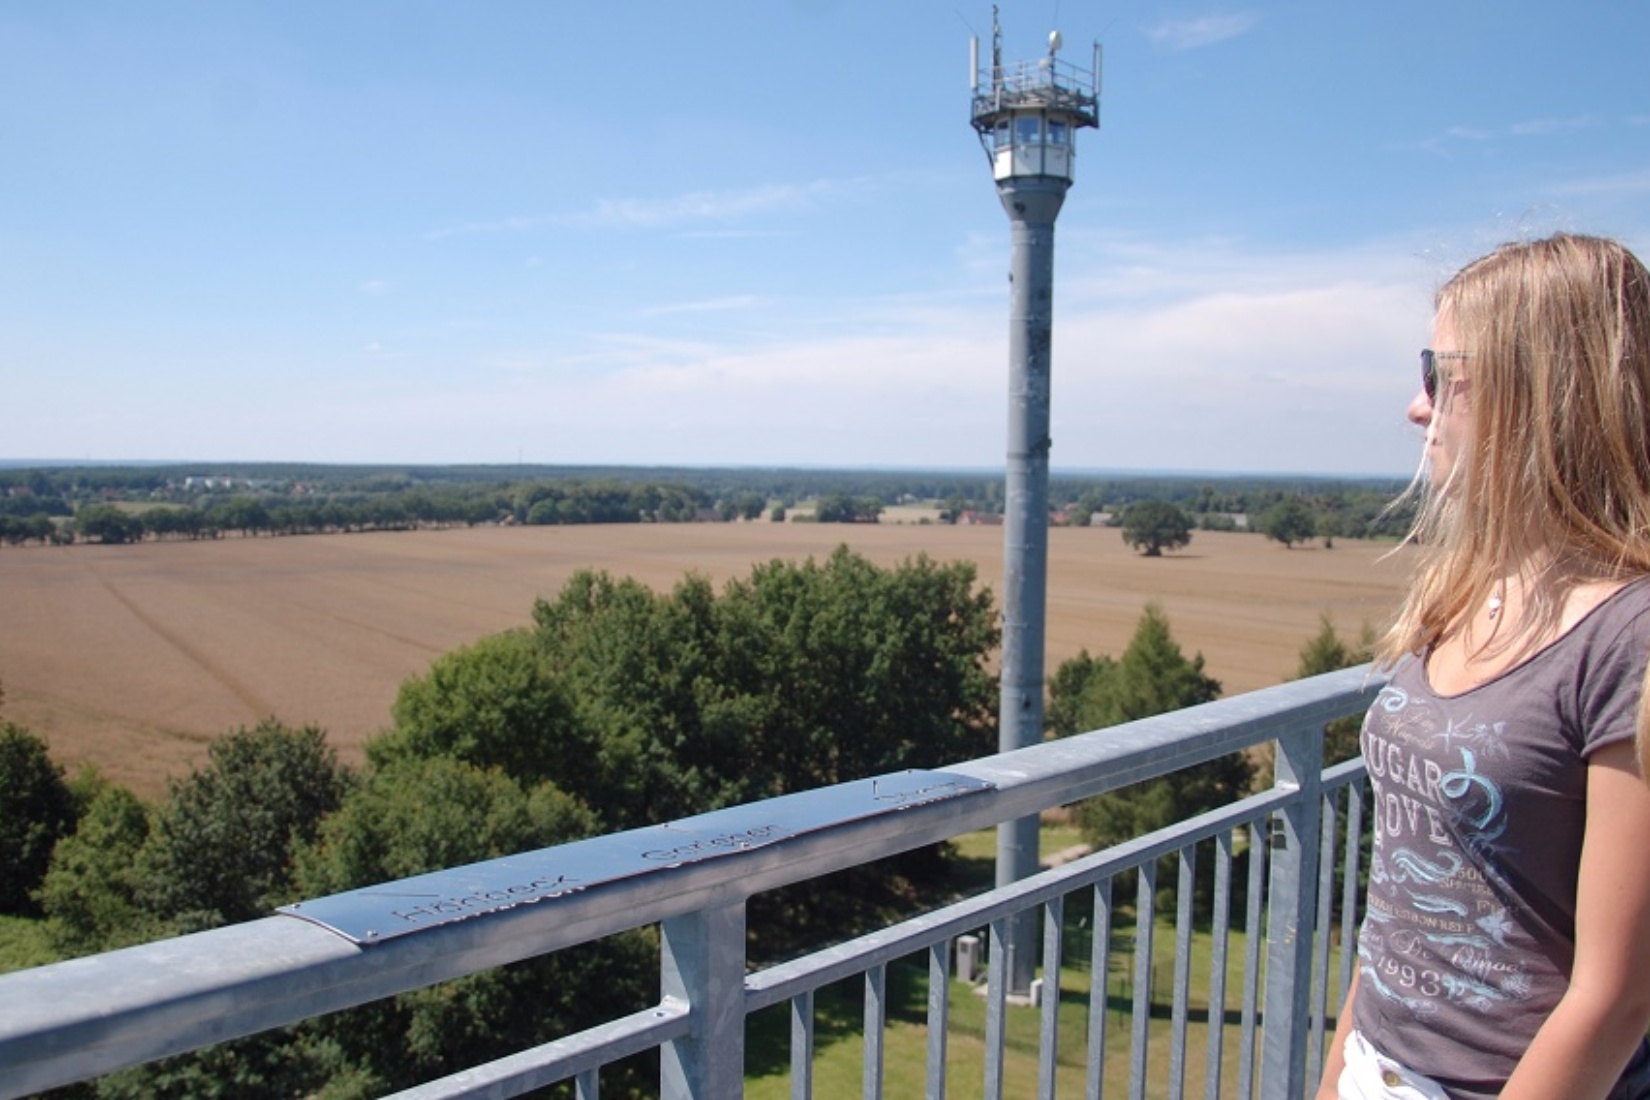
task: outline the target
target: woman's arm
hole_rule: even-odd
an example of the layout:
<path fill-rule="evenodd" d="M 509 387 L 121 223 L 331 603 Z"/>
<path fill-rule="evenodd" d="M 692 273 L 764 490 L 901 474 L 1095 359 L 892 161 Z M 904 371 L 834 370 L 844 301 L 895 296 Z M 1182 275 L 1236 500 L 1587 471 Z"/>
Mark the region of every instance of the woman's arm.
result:
<path fill-rule="evenodd" d="M 1345 1064 L 1344 1043 L 1353 1030 L 1352 1016 L 1354 1001 L 1358 987 L 1359 969 L 1355 968 L 1341 1009 L 1336 1018 L 1336 1027 L 1329 1046 L 1325 1051 L 1323 1071 L 1316 1096 L 1317 1100 L 1338 1100 L 1338 1081 Z"/>
<path fill-rule="evenodd" d="M 1503 1100 L 1605 1098 L 1650 1026 L 1650 794 L 1634 763 L 1634 745 L 1624 742 L 1596 751 L 1589 764 L 1585 835 L 1578 878 L 1575 957 L 1569 988 L 1532 1042 L 1502 1094 Z"/>

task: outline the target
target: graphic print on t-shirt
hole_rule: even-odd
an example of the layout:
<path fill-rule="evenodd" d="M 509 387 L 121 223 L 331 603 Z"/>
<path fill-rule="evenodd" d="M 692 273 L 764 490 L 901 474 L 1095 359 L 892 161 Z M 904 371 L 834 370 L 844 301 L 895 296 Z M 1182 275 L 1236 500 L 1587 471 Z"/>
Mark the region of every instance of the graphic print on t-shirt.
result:
<path fill-rule="evenodd" d="M 1496 865 L 1511 854 L 1497 845 L 1507 827 L 1505 800 L 1495 774 L 1508 755 L 1502 722 L 1468 713 L 1444 714 L 1433 699 L 1414 696 L 1394 682 L 1381 691 L 1363 730 L 1363 751 L 1374 789 L 1376 842 L 1370 873 L 1368 918 L 1359 947 L 1363 980 L 1382 997 L 1402 1002 L 1414 1016 L 1429 1016 L 1443 1002 L 1485 1014 L 1531 993 L 1522 951 L 1508 944 L 1511 923 L 1505 905 L 1478 868 Z"/>

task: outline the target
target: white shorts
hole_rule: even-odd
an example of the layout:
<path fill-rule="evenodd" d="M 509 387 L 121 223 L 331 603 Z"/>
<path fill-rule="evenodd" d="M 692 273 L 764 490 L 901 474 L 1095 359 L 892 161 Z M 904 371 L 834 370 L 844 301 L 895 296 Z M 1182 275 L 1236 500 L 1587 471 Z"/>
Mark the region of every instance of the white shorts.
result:
<path fill-rule="evenodd" d="M 1437 1082 L 1404 1066 L 1376 1050 L 1358 1031 L 1353 1030 L 1344 1043 L 1345 1066 L 1336 1084 L 1340 1100 L 1449 1100 L 1448 1095 Z"/>

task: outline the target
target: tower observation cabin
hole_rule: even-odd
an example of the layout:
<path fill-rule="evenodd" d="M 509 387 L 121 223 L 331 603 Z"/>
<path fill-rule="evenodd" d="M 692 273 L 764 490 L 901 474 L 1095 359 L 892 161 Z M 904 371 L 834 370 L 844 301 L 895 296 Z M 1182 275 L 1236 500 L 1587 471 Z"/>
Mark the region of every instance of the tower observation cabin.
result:
<path fill-rule="evenodd" d="M 990 71 L 980 70 L 977 39 L 971 42 L 972 122 L 991 161 L 995 180 L 1039 176 L 1072 181 L 1075 130 L 1099 127 L 1100 44 L 1094 43 L 1092 70 L 1083 70 L 1057 58 L 1062 42 L 1059 32 L 1050 33 L 1047 56 L 1005 67 L 1001 58 L 1001 28 L 994 26 Z"/>

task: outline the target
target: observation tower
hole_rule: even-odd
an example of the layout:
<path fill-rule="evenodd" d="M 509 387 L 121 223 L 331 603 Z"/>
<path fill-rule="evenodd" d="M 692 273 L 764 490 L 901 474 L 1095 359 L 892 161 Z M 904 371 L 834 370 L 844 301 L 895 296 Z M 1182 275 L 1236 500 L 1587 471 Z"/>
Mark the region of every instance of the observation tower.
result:
<path fill-rule="evenodd" d="M 1002 60 L 1001 28 L 995 6 L 989 69 L 981 71 L 978 39 L 971 40 L 972 122 L 988 157 L 998 194 L 1012 225 L 1011 296 L 1009 347 L 1009 408 L 1005 508 L 1005 563 L 999 749 L 1009 751 L 1037 744 L 1043 736 L 1050 418 L 1054 223 L 1073 180 L 1076 130 L 1099 127 L 1100 45 L 1094 43 L 1092 68 L 1085 71 L 1059 59 L 1062 40 L 1058 30 L 1050 34 L 1046 56 L 1006 68 Z M 998 827 L 996 883 L 1003 887 L 1038 871 L 1038 820 L 1034 815 Z M 1005 972 L 1011 993 L 1028 993 L 1036 960 L 1036 921 L 1022 917 L 1009 931 Z"/>

